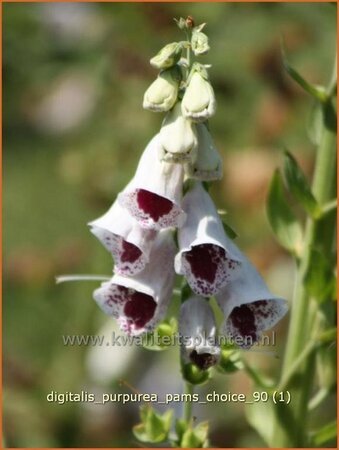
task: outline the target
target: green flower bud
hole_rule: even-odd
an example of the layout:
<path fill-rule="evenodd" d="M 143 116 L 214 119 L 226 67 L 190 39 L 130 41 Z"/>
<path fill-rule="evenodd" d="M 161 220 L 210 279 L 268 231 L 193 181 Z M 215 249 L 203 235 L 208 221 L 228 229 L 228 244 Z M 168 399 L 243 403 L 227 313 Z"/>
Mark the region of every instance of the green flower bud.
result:
<path fill-rule="evenodd" d="M 144 443 L 153 443 L 153 444 L 162 442 L 166 440 L 170 431 L 173 418 L 173 410 L 169 410 L 162 414 L 155 411 L 152 407 L 148 405 L 140 406 L 140 413 L 141 423 L 133 427 L 133 433 L 136 438 L 140 441 Z"/>
<path fill-rule="evenodd" d="M 195 125 L 192 121 L 183 117 L 180 102 L 178 102 L 170 112 L 168 112 L 163 122 L 160 132 L 160 160 L 175 163 L 186 163 L 195 159 L 197 145 L 197 141 Z"/>
<path fill-rule="evenodd" d="M 193 31 L 191 43 L 192 49 L 195 55 L 197 56 L 206 54 L 210 49 L 208 42 L 208 38 L 206 34 L 205 34 L 200 31 Z"/>
<path fill-rule="evenodd" d="M 143 104 L 143 108 L 153 111 L 160 112 L 164 112 L 170 110 L 174 105 L 177 99 L 180 81 L 181 81 L 181 72 L 179 66 L 174 66 L 173 68 L 161 71 L 157 78 L 148 88 L 144 95 Z"/>
<path fill-rule="evenodd" d="M 150 64 L 154 67 L 158 69 L 166 69 L 171 67 L 176 64 L 179 60 L 181 56 L 182 52 L 182 43 L 173 42 L 173 43 L 168 44 L 159 51 L 157 55 L 150 60 Z"/>
<path fill-rule="evenodd" d="M 183 363 L 183 361 L 181 367 L 183 379 L 194 385 L 204 384 L 206 382 L 210 379 L 211 375 L 211 369 L 203 370 L 199 368 L 194 364 L 192 363 Z"/>
<path fill-rule="evenodd" d="M 198 122 L 207 120 L 209 118 L 215 113 L 216 107 L 216 103 L 213 89 L 205 75 L 206 69 L 197 67 L 193 67 L 193 71 L 189 78 L 189 83 L 182 100 L 182 112 L 184 116 Z"/>

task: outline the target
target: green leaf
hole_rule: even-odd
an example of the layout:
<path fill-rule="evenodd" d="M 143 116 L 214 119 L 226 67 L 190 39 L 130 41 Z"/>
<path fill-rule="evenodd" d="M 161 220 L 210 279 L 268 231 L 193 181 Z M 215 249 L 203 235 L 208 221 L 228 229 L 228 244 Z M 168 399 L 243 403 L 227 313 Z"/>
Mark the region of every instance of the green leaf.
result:
<path fill-rule="evenodd" d="M 293 80 L 297 82 L 301 88 L 322 103 L 327 102 L 328 98 L 326 91 L 324 87 L 318 86 L 313 85 L 304 79 L 289 63 L 287 58 L 283 41 L 281 41 L 281 49 L 282 59 L 283 65 L 286 71 L 293 79 Z"/>
<path fill-rule="evenodd" d="M 304 208 L 308 214 L 309 214 L 314 218 L 318 216 L 320 212 L 320 209 L 315 198 L 312 193 L 308 182 L 305 176 L 294 157 L 287 151 L 285 151 L 284 166 L 284 175 L 286 183 L 288 189 L 292 194 L 300 203 Z"/>
<path fill-rule="evenodd" d="M 312 434 L 312 442 L 317 448 L 322 446 L 330 441 L 335 441 L 337 434 L 337 423 L 335 419 L 334 421 L 327 424 L 318 430 L 313 433 Z"/>
<path fill-rule="evenodd" d="M 297 257 L 300 255 L 302 248 L 303 233 L 300 225 L 292 211 L 285 197 L 282 179 L 280 172 L 277 170 L 272 178 L 267 201 L 267 211 L 268 219 L 275 235 L 281 245 Z"/>
<path fill-rule="evenodd" d="M 223 227 L 225 232 L 230 239 L 234 240 L 238 236 L 236 232 L 224 221 L 222 221 Z"/>
<path fill-rule="evenodd" d="M 173 410 L 168 410 L 162 415 L 158 413 L 149 405 L 145 405 L 140 407 L 140 413 L 141 423 L 133 427 L 133 433 L 138 440 L 145 443 L 158 443 L 167 440 L 168 435 L 171 427 L 173 416 Z"/>
<path fill-rule="evenodd" d="M 332 297 L 333 293 L 333 286 L 335 283 L 335 275 L 333 271 L 332 267 L 326 256 L 321 252 L 315 249 L 312 249 L 311 254 L 311 259 L 308 270 L 305 275 L 304 280 L 305 286 L 310 296 L 314 297 L 314 298 L 320 302 L 323 302 L 328 299 Z"/>

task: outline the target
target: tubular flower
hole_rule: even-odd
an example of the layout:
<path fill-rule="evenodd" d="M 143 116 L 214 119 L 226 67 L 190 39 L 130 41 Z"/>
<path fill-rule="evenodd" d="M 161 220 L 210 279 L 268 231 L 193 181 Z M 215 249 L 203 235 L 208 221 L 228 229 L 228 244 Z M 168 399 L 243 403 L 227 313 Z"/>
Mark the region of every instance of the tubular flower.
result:
<path fill-rule="evenodd" d="M 216 294 L 229 282 L 238 276 L 241 265 L 242 257 L 236 246 L 226 235 L 217 212 L 211 199 L 200 182 L 196 182 L 193 188 L 187 192 L 183 200 L 183 207 L 187 215 L 187 220 L 183 226 L 178 232 L 179 246 L 180 250 L 175 259 L 175 269 L 178 274 L 184 275 L 193 291 L 201 296 L 208 296 Z"/>
<path fill-rule="evenodd" d="M 139 335 L 145 332 L 151 331 L 164 316 L 171 298 L 174 282 L 175 275 L 172 263 L 175 251 L 175 247 L 171 231 L 162 231 L 158 235 L 154 243 L 150 256 L 150 261 L 142 272 L 132 277 L 127 277 L 115 274 L 110 281 L 104 283 L 94 292 L 93 297 L 101 309 L 107 314 L 116 318 L 122 331 L 124 331 L 130 335 Z"/>
<path fill-rule="evenodd" d="M 153 242 L 156 236 L 156 230 L 151 230 L 143 229 L 119 203 L 116 200 L 109 210 L 101 217 L 89 223 L 91 232 L 95 235 L 112 255 L 115 261 L 115 270 L 118 274 L 125 275 L 133 275 L 143 270 L 146 264 L 149 260 L 149 256 Z"/>
<path fill-rule="evenodd" d="M 191 178 L 206 181 L 218 180 L 222 178 L 222 162 L 219 153 L 215 147 L 211 136 L 205 124 L 196 124 L 198 140 L 198 146 L 196 159 L 190 163 L 185 165 L 185 171 L 188 177 Z"/>
<path fill-rule="evenodd" d="M 216 297 L 218 303 L 224 314 L 225 318 L 220 331 L 228 338 L 234 340 L 234 343 L 243 348 L 248 348 L 258 341 L 262 333 L 271 328 L 279 322 L 286 313 L 288 309 L 286 301 L 273 295 L 267 287 L 264 281 L 252 264 L 243 256 L 243 265 L 241 273 L 238 279 L 229 283 Z"/>
<path fill-rule="evenodd" d="M 168 44 L 159 51 L 157 55 L 150 60 L 150 64 L 154 67 L 158 69 L 166 69 L 171 67 L 176 64 L 179 60 L 181 56 L 182 52 L 182 44 L 177 42 L 173 42 Z"/>
<path fill-rule="evenodd" d="M 192 75 L 190 75 L 190 80 L 182 100 L 182 112 L 184 116 L 198 122 L 204 121 L 214 115 L 216 108 L 216 102 L 213 89 L 207 78 L 207 71 L 200 65 L 192 68 Z"/>
<path fill-rule="evenodd" d="M 160 112 L 164 112 L 170 110 L 174 105 L 177 99 L 179 84 L 181 80 L 181 74 L 180 69 L 177 65 L 172 68 L 161 71 L 156 80 L 148 88 L 144 95 L 143 104 L 143 108 L 153 111 Z"/>
<path fill-rule="evenodd" d="M 217 363 L 220 355 L 220 349 L 216 344 L 216 325 L 213 312 L 207 300 L 197 296 L 192 296 L 181 305 L 179 321 L 179 333 L 181 341 L 181 349 L 184 361 L 193 363 L 201 369 L 205 370 Z"/>
<path fill-rule="evenodd" d="M 137 170 L 134 178 L 124 191 L 118 195 L 118 200 L 122 206 L 126 208 L 142 227 L 158 230 L 162 228 L 181 226 L 185 220 L 186 216 L 180 205 L 182 196 L 182 187 L 184 172 L 181 165 L 167 163 L 159 160 L 159 154 L 160 142 L 158 133 L 150 142 L 147 146 L 139 162 Z"/>
<path fill-rule="evenodd" d="M 192 161 L 195 157 L 198 143 L 196 133 L 195 124 L 191 121 L 185 118 L 182 114 L 180 102 L 178 102 L 170 112 L 168 112 L 163 122 L 160 132 L 160 160 L 175 163 L 182 163 Z"/>

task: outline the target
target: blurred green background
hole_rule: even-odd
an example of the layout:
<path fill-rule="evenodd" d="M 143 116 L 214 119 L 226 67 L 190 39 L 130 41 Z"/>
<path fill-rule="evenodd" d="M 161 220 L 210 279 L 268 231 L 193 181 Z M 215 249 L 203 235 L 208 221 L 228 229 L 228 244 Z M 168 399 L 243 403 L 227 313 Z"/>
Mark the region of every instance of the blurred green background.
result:
<path fill-rule="evenodd" d="M 147 62 L 166 42 L 183 39 L 172 18 L 190 15 L 199 23 L 207 22 L 206 31 L 210 38 L 211 52 L 203 59 L 213 66 L 210 72 L 218 103 L 217 115 L 210 121 L 211 131 L 224 160 L 224 179 L 213 186 L 212 193 L 219 207 L 228 210 L 228 222 L 239 234 L 237 241 L 261 271 L 276 294 L 291 299 L 293 284 L 293 266 L 287 254 L 275 243 L 265 216 L 265 196 L 274 168 L 280 164 L 282 148 L 289 147 L 309 175 L 312 171 L 314 151 L 307 132 L 313 103 L 283 72 L 280 54 L 280 35 L 284 37 L 290 61 L 310 82 L 326 84 L 332 68 L 336 35 L 336 13 L 334 5 L 318 3 L 179 3 L 102 4 L 98 3 L 3 4 L 3 148 L 4 302 L 3 306 L 4 336 L 4 430 L 6 445 L 10 447 L 138 447 L 130 428 L 138 421 L 138 405 L 104 405 L 70 403 L 62 405 L 47 402 L 46 395 L 51 391 L 129 392 L 128 388 L 119 384 L 121 377 L 142 392 L 181 392 L 177 347 L 162 353 L 150 352 L 141 348 L 69 347 L 63 345 L 62 335 L 110 332 L 116 328 L 114 321 L 107 319 L 92 301 L 92 290 L 99 284 L 90 282 L 55 285 L 54 275 L 65 273 L 111 274 L 111 258 L 87 229 L 86 223 L 104 212 L 131 177 L 145 145 L 159 128 L 163 115 L 141 110 L 143 93 L 157 74 Z M 222 447 L 253 447 L 265 445 L 246 422 L 242 405 L 211 404 L 193 408 L 198 420 L 211 419 L 211 445 Z M 249 392 L 251 384 L 245 375 L 239 372 L 233 375 L 216 374 L 213 382 L 197 391 Z M 287 324 L 286 318 L 278 329 L 277 357 L 250 351 L 247 356 L 252 363 L 270 373 L 278 372 Z M 320 413 L 323 420 L 335 413 L 334 399 L 329 399 Z"/>

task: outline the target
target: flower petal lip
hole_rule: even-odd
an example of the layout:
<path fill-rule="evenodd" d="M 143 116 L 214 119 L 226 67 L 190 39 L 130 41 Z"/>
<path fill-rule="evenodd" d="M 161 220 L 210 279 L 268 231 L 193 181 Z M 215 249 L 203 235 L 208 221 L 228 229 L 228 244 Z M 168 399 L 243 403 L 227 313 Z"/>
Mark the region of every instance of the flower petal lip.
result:
<path fill-rule="evenodd" d="M 174 284 L 175 273 L 173 267 L 173 259 L 175 252 L 175 246 L 171 231 L 167 230 L 159 233 L 154 243 L 150 257 L 150 261 L 143 271 L 132 277 L 128 277 L 115 274 L 110 281 L 104 283 L 94 292 L 93 297 L 101 309 L 107 314 L 116 318 L 119 324 L 121 329 L 130 335 L 139 335 L 152 330 L 165 315 L 171 298 Z"/>
<path fill-rule="evenodd" d="M 147 146 L 139 162 L 135 176 L 132 181 L 124 191 L 118 195 L 118 201 L 138 222 L 144 228 L 159 230 L 164 228 L 175 227 L 180 227 L 185 221 L 186 215 L 181 206 L 184 171 L 182 165 L 163 162 L 159 160 L 159 154 L 160 142 L 158 133 Z"/>
<path fill-rule="evenodd" d="M 182 116 L 181 106 L 180 102 L 177 102 L 173 109 L 166 115 L 159 134 L 160 136 L 160 147 L 159 151 L 160 159 L 167 162 L 180 163 L 189 162 L 195 159 L 198 143 L 195 125 L 192 121 Z"/>
<path fill-rule="evenodd" d="M 200 73 L 197 70 L 192 76 L 187 87 L 181 103 L 182 108 L 182 112 L 185 117 L 198 122 L 205 121 L 215 114 L 216 108 L 216 102 L 213 88 L 212 87 L 208 80 L 204 79 Z"/>
<path fill-rule="evenodd" d="M 156 80 L 149 86 L 144 95 L 143 104 L 143 108 L 146 109 L 157 112 L 165 112 L 171 109 L 175 104 L 177 99 L 181 74 L 180 70 L 178 66 L 174 66 L 173 68 L 161 71 Z"/>
<path fill-rule="evenodd" d="M 192 362 L 200 368 L 205 370 L 211 366 L 216 364 L 219 358 L 220 353 L 220 349 L 216 342 L 216 325 L 214 315 L 208 301 L 198 296 L 192 296 L 181 305 L 179 321 L 179 333 L 181 341 L 181 352 L 185 362 Z"/>
<path fill-rule="evenodd" d="M 149 256 L 153 242 L 156 236 L 156 232 L 152 230 L 143 229 L 131 215 L 116 200 L 111 207 L 104 215 L 89 223 L 90 230 L 113 256 L 115 263 L 115 271 L 122 275 L 133 275 L 143 270 L 149 260 Z"/>
<path fill-rule="evenodd" d="M 186 194 L 183 200 L 183 207 L 187 215 L 186 221 L 182 228 L 178 230 L 179 252 L 175 258 L 175 269 L 178 274 L 185 276 L 191 288 L 196 294 L 208 297 L 217 293 L 229 282 L 239 276 L 242 260 L 242 255 L 232 241 L 225 233 L 220 218 L 210 197 L 200 182 L 195 182 L 194 186 Z"/>
<path fill-rule="evenodd" d="M 197 123 L 196 126 L 198 141 L 197 155 L 194 161 L 184 166 L 186 175 L 190 178 L 205 181 L 220 180 L 222 177 L 222 161 L 218 152 L 214 145 L 212 138 L 205 123 Z"/>
<path fill-rule="evenodd" d="M 216 295 L 217 301 L 224 314 L 224 321 L 221 328 L 221 333 L 234 340 L 237 345 L 243 348 L 248 348 L 258 341 L 262 332 L 271 328 L 277 324 L 288 311 L 287 302 L 283 299 L 272 294 L 269 290 L 261 276 L 250 262 L 243 256 L 243 265 L 241 275 L 235 280 L 226 285 L 222 292 Z"/>

